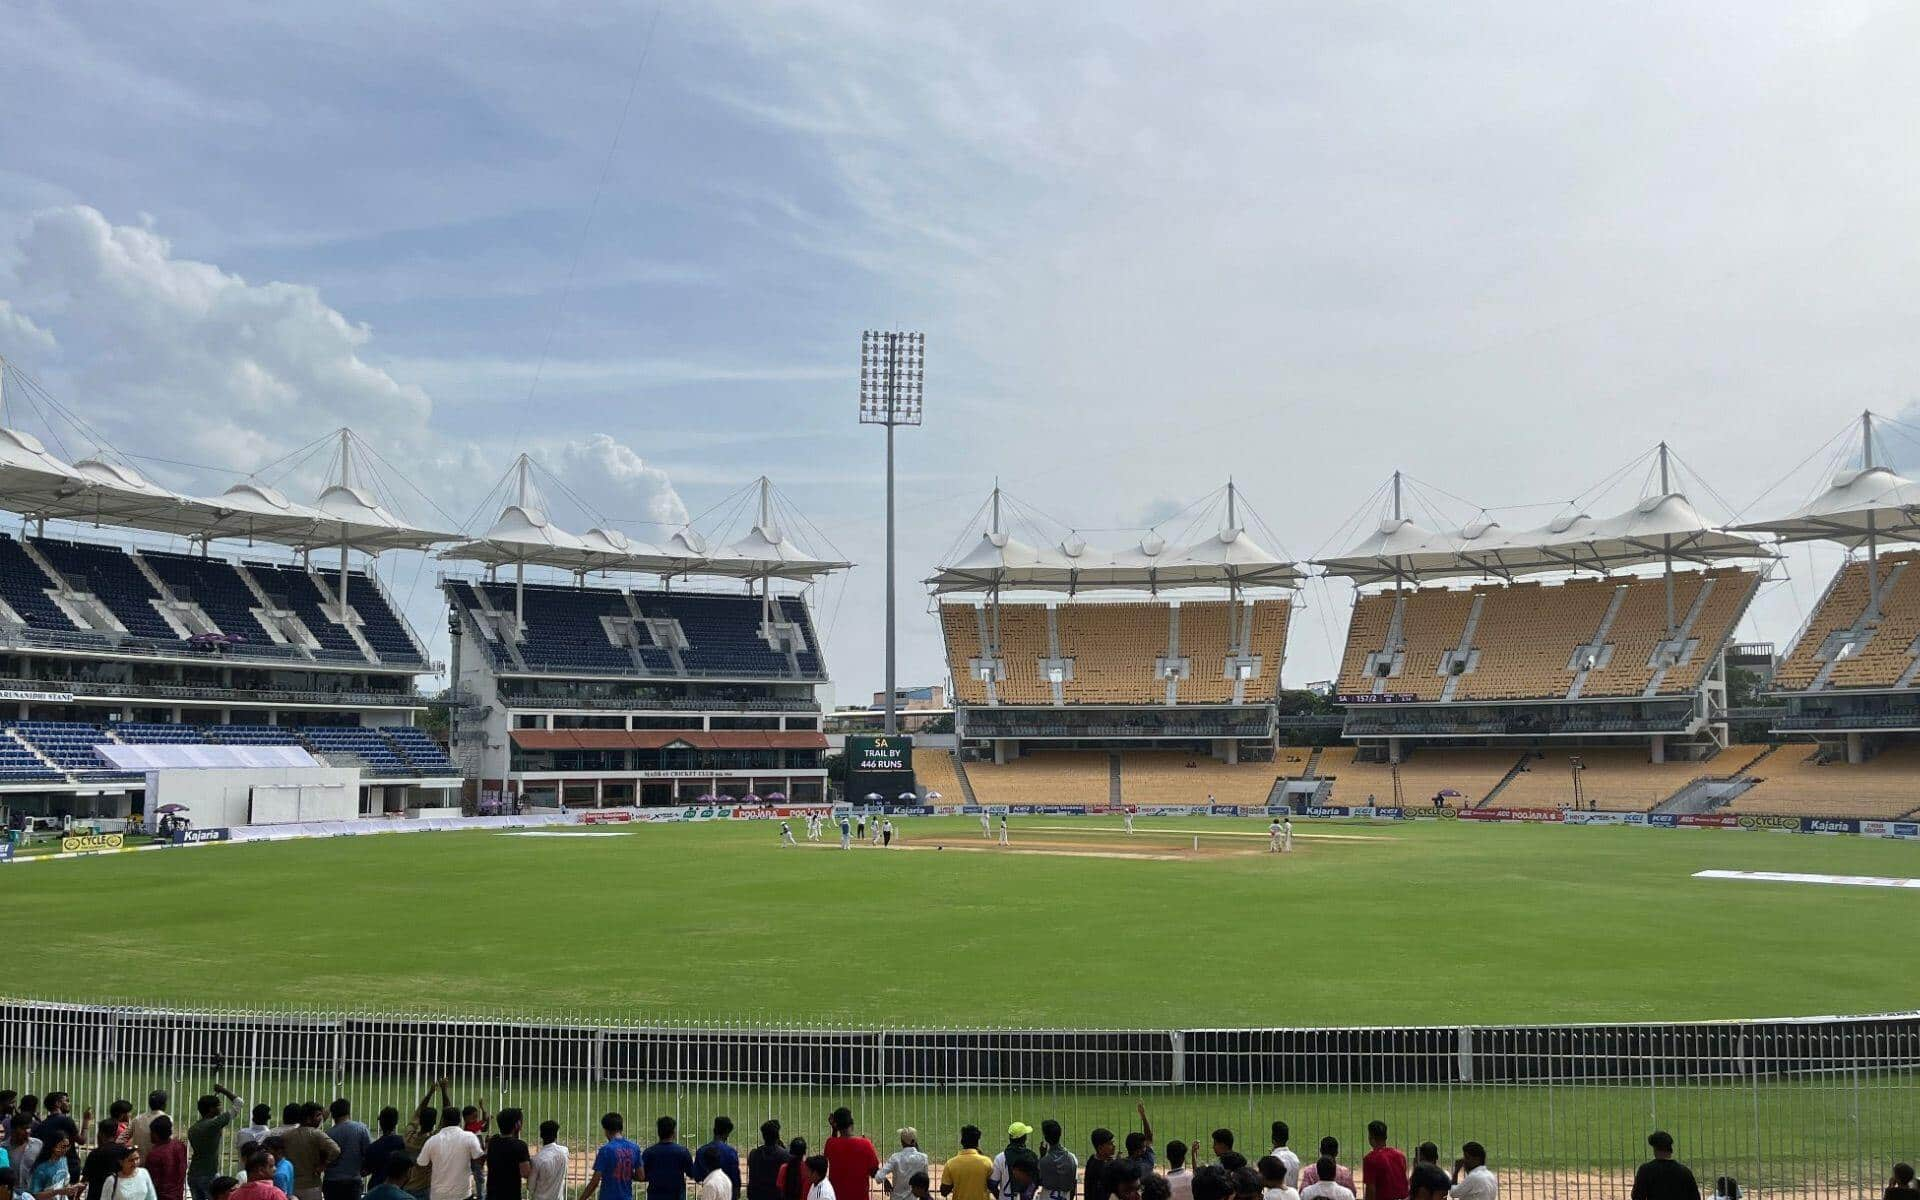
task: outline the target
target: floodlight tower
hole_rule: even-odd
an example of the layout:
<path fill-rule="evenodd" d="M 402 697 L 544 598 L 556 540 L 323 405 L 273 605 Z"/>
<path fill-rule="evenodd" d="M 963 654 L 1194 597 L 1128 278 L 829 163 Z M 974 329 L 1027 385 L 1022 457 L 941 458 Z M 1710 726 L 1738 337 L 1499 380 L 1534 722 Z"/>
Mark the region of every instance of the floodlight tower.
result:
<path fill-rule="evenodd" d="M 886 427 L 885 697 L 885 732 L 889 737 L 898 734 L 896 682 L 894 431 L 897 425 L 917 426 L 922 423 L 924 335 L 920 333 L 865 330 L 862 341 L 859 416 L 860 423 Z"/>

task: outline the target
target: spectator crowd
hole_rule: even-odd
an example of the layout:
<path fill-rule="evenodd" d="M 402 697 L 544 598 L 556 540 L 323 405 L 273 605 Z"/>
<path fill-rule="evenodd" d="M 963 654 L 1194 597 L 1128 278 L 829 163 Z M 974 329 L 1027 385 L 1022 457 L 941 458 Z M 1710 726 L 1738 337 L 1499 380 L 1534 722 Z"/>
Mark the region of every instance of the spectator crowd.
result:
<path fill-rule="evenodd" d="M 830 1114 L 828 1134 L 817 1149 L 768 1119 L 744 1159 L 733 1144 L 734 1121 L 717 1116 L 705 1144 L 689 1149 L 672 1116 L 659 1117 L 647 1147 L 630 1138 L 621 1113 L 606 1113 L 583 1187 L 571 1193 L 571 1155 L 557 1121 L 545 1120 L 530 1143 L 522 1109 L 453 1104 L 446 1079 L 435 1081 L 409 1114 L 384 1106 L 370 1127 L 356 1119 L 350 1101 L 288 1103 L 278 1114 L 219 1085 L 197 1100 L 183 1130 L 169 1111 L 169 1093 L 154 1091 L 141 1112 L 118 1100 L 97 1123 L 91 1107 L 76 1120 L 69 1093 L 55 1091 L 41 1098 L 0 1089 L 0 1200 L 368 1200 L 635 1200 L 638 1187 L 651 1200 L 817 1200 L 930 1200 L 934 1193 L 951 1200 L 1498 1200 L 1500 1185 L 1483 1144 L 1468 1140 L 1447 1167 L 1436 1144 L 1422 1141 L 1409 1155 L 1391 1144 L 1386 1123 L 1370 1121 L 1358 1168 L 1343 1160 L 1340 1139 L 1324 1135 L 1309 1159 L 1295 1153 L 1286 1121 L 1272 1122 L 1266 1149 L 1251 1158 L 1230 1128 L 1214 1129 L 1207 1139 L 1157 1144 L 1144 1106 L 1136 1106 L 1139 1128 L 1120 1135 L 1104 1127 L 1089 1131 L 1085 1162 L 1070 1149 L 1060 1121 L 1010 1122 L 1003 1146 L 988 1154 L 981 1128 L 969 1124 L 957 1130 L 958 1151 L 942 1160 L 929 1155 L 916 1128 L 900 1128 L 885 1159 L 843 1106 Z M 1741 1200 L 1739 1183 L 1723 1175 L 1706 1194 L 1663 1130 L 1647 1137 L 1652 1156 L 1634 1174 L 1630 1200 Z M 1894 1164 L 1882 1200 L 1920 1200 L 1912 1165 Z M 223 1173 L 229 1139 L 241 1174 Z"/>

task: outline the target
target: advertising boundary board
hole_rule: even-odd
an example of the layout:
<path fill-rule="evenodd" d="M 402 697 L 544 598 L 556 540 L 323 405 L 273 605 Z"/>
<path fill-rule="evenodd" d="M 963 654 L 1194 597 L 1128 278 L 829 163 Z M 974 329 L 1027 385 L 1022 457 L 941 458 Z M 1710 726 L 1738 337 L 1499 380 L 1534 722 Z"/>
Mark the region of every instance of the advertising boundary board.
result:
<path fill-rule="evenodd" d="M 0 864 L 17 864 L 196 846 L 392 833 L 489 830 L 566 825 L 705 822 L 719 820 L 777 820 L 818 813 L 826 817 L 856 811 L 847 804 L 805 803 L 780 805 L 709 805 L 543 812 L 525 815 L 334 821 L 304 825 L 176 830 L 171 840 L 127 847 L 121 835 L 81 835 L 62 840 L 87 847 L 20 857 L 12 844 L 0 840 Z M 1739 830 L 1920 840 L 1920 821 L 1798 817 L 1764 814 L 1656 814 L 1633 812 L 1494 808 L 1468 810 L 1390 807 L 1311 806 L 1299 812 L 1279 806 L 1213 805 L 1132 808 L 1136 814 L 1151 816 L 1252 817 L 1289 815 L 1308 820 L 1386 820 L 1461 819 L 1497 823 Z M 1126 810 L 1120 806 L 1036 805 L 995 806 L 942 804 L 863 806 L 861 811 L 883 811 L 902 816 L 950 816 L 1006 813 L 1020 817 L 1114 815 Z"/>

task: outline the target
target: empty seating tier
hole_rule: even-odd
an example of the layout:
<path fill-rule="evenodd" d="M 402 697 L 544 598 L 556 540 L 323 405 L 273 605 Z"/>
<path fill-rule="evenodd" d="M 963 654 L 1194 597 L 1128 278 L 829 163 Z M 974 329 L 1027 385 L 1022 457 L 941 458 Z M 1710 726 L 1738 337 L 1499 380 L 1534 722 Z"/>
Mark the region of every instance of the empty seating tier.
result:
<path fill-rule="evenodd" d="M 1271 699 L 1278 689 L 1291 609 L 1288 599 L 1239 601 L 1012 603 L 991 607 L 976 603 L 941 604 L 940 620 L 956 701 L 963 705 L 1166 705 L 1170 681 L 1176 704 L 1260 703 Z M 972 665 L 997 656 L 1002 673 L 991 689 Z M 1171 681 L 1164 667 L 1184 661 L 1185 673 L 1175 670 Z M 1058 697 L 1048 666 L 1058 666 Z"/>
<path fill-rule="evenodd" d="M 179 636 L 153 605 L 162 597 L 132 558 L 118 548 L 46 538 L 34 538 L 31 543 L 75 591 L 88 593 L 101 600 L 130 635 L 173 640 Z"/>
<path fill-rule="evenodd" d="M 1920 671 L 1914 671 L 1916 639 L 1920 639 L 1920 551 L 1881 554 L 1877 567 L 1879 595 L 1876 611 L 1869 613 L 1869 571 L 1865 560 L 1848 561 L 1832 580 L 1798 639 L 1778 664 L 1771 685 L 1778 691 L 1838 691 L 1854 689 L 1888 689 L 1913 686 Z"/>
<path fill-rule="evenodd" d="M 1920 745 L 1886 747 L 1864 763 L 1849 764 L 1841 760 L 1823 761 L 1817 748 L 1805 743 L 1788 743 L 1753 765 L 1748 773 L 1760 782 L 1735 798 L 1727 808 L 1734 812 L 1889 819 L 1903 816 L 1920 808 Z"/>
<path fill-rule="evenodd" d="M 967 762 L 966 771 L 979 803 L 989 805 L 1106 805 L 1110 799 L 1110 759 L 1105 752 L 1071 751 L 1044 751 L 1032 753 L 1001 766 L 988 762 Z"/>
<path fill-rule="evenodd" d="M 255 648 L 274 645 L 274 641 L 255 614 L 260 602 L 230 562 L 219 559 L 147 550 L 140 555 L 178 600 L 194 604 L 225 634 L 243 639 Z"/>
<path fill-rule="evenodd" d="M 779 645 L 762 634 L 768 622 L 760 596 L 591 588 L 544 584 L 474 583 L 453 579 L 445 589 L 454 608 L 471 614 L 490 610 L 494 617 L 472 623 L 492 631 L 510 630 L 517 610 L 523 623 L 519 640 L 510 646 L 492 636 L 479 636 L 497 670 L 514 670 L 516 654 L 526 669 L 561 674 L 818 679 L 824 675 L 823 660 L 805 600 L 797 596 L 776 597 L 771 619 L 780 632 Z M 656 629 L 678 629 L 678 640 Z"/>
<path fill-rule="evenodd" d="M 0 596 L 30 628 L 73 632 L 77 628 L 49 595 L 55 584 L 10 535 L 0 534 Z"/>
<path fill-rule="evenodd" d="M 1211 795 L 1217 803 L 1256 806 L 1266 803 L 1279 770 L 1273 762 L 1229 764 L 1205 755 L 1162 751 L 1126 751 L 1121 753 L 1121 797 L 1124 804 L 1145 806 L 1202 805 Z"/>
<path fill-rule="evenodd" d="M 1660 576 L 1638 576 L 1364 594 L 1356 599 L 1336 690 L 1342 693 L 1406 695 L 1424 703 L 1621 698 L 1685 695 L 1697 689 L 1749 605 L 1761 577 L 1751 570 L 1721 568 L 1674 574 L 1672 608 L 1676 637 L 1669 639 L 1667 587 Z"/>

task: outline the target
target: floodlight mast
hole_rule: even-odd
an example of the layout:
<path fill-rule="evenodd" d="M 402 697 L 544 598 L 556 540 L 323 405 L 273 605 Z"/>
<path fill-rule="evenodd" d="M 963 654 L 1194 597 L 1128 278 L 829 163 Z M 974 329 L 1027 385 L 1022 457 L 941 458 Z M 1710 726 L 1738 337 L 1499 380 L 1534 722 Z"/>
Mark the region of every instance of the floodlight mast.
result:
<path fill-rule="evenodd" d="M 884 425 L 886 433 L 885 708 L 884 732 L 890 737 L 898 733 L 896 681 L 895 509 L 894 430 L 899 425 L 917 426 L 922 423 L 924 334 L 906 332 L 865 330 L 862 340 L 859 423 Z"/>

